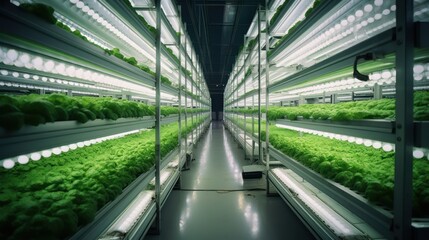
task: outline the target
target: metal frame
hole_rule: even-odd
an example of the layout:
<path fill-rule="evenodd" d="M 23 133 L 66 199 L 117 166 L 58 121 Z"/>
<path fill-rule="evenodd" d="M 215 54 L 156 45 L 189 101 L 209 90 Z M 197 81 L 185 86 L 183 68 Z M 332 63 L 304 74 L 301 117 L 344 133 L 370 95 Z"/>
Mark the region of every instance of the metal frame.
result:
<path fill-rule="evenodd" d="M 262 150 L 261 129 L 261 120 L 262 116 L 261 107 L 261 57 L 262 59 L 261 52 L 261 21 L 262 21 L 261 17 L 262 9 L 261 11 L 261 6 L 259 6 L 258 13 L 258 45 L 257 43 L 258 49 L 258 153 L 259 161 L 262 162 L 264 158 Z"/>
<path fill-rule="evenodd" d="M 307 181 L 339 203 L 347 208 L 361 218 L 366 220 L 368 223 L 385 236 L 389 236 L 389 229 L 391 216 L 388 212 L 384 211 L 377 207 L 369 205 L 362 197 L 350 190 L 332 181 L 327 179 L 288 156 L 284 154 L 272 147 L 270 153 L 273 158 L 283 163 L 283 165 L 290 169 Z"/>
<path fill-rule="evenodd" d="M 284 184 L 279 181 L 271 172 L 268 172 L 267 181 L 273 184 L 275 188 L 279 191 L 282 198 L 292 210 L 299 218 L 315 237 L 330 239 L 338 239 L 327 226 L 316 217 L 315 217 L 313 212 L 306 208 L 302 206 L 301 202 L 296 199 L 292 197 L 293 195 Z"/>
<path fill-rule="evenodd" d="M 182 84 L 182 74 L 179 74 L 178 89 L 178 101 L 179 115 L 178 119 L 179 131 L 178 138 L 179 150 L 180 158 L 181 160 L 183 155 L 182 150 L 182 98 L 182 88 L 181 90 Z M 182 26 L 183 25 L 179 24 L 179 35 L 177 38 L 177 42 L 179 54 L 179 61 L 178 68 L 180 73 L 183 72 L 182 63 L 182 49 L 181 45 L 182 31 Z M 181 9 L 180 5 L 178 8 L 179 22 L 182 22 Z"/>
<path fill-rule="evenodd" d="M 160 138 L 161 140 L 160 131 L 160 120 L 161 110 L 160 101 L 161 95 L 160 91 L 161 81 L 161 22 L 161 0 L 155 0 L 156 14 L 156 42 L 155 40 L 156 48 L 156 79 L 155 83 L 156 93 L 155 118 L 156 118 L 155 125 L 155 182 L 155 193 L 156 215 L 153 230 L 155 234 L 159 234 L 161 230 L 161 207 L 160 202 L 161 198 L 160 179 L 160 163 L 161 159 Z"/>
<path fill-rule="evenodd" d="M 270 22 L 268 18 L 268 0 L 266 0 L 265 3 L 265 14 L 266 28 L 265 33 L 266 39 L 265 52 L 266 56 L 265 67 L 265 71 L 266 77 L 265 75 L 266 80 L 265 95 L 265 108 L 266 112 L 265 114 L 266 130 L 265 143 L 269 143 L 269 121 L 268 117 L 269 105 L 269 69 L 270 63 L 268 53 L 270 49 L 270 45 L 269 40 L 271 33 Z M 269 144 L 266 144 L 265 148 L 266 160 L 266 170 L 268 173 L 268 171 L 270 167 L 270 149 Z M 270 185 L 267 177 L 266 188 L 266 194 L 269 195 L 270 191 Z"/>
<path fill-rule="evenodd" d="M 102 137 L 135 130 L 147 128 L 151 128 L 155 126 L 155 120 L 153 116 L 136 119 L 119 119 L 115 121 L 98 119 L 84 124 L 79 124 L 74 121 L 64 121 L 44 124 L 36 127 L 30 126 L 26 126 L 17 132 L 11 133 L 0 131 L 0 146 L 2 150 L 0 153 L 0 159 L 4 159 L 9 157 L 13 157 L 25 153 L 29 153 L 43 150 Z M 178 116 L 174 116 L 163 117 L 160 121 L 162 125 L 177 121 Z"/>
<path fill-rule="evenodd" d="M 275 58 L 277 54 L 281 53 L 284 49 L 284 48 L 288 46 L 290 42 L 292 42 L 310 27 L 317 21 L 320 15 L 323 15 L 340 2 L 336 0 L 325 0 L 327 1 L 322 1 L 319 6 L 315 9 L 313 14 L 308 18 L 307 18 L 303 21 L 298 29 L 290 36 L 289 36 L 288 40 L 284 41 L 277 47 L 275 49 L 271 55 L 271 58 Z"/>
<path fill-rule="evenodd" d="M 244 156 L 246 160 L 247 154 L 247 118 L 247 114 L 245 111 L 244 116 L 244 130 L 245 128 L 244 135 L 244 142 L 245 144 L 243 148 L 244 150 Z M 245 71 L 248 62 L 246 57 L 246 59 L 243 60 L 243 65 L 242 69 Z M 245 94 L 247 90 L 246 87 L 246 79 L 247 79 L 246 77 L 243 81 L 244 87 L 244 92 Z M 247 102 L 244 98 L 244 107 L 247 111 Z M 246 37 L 244 37 L 243 45 L 245 45 L 246 41 Z M 247 51 L 247 49 L 243 49 L 243 51 Z M 251 77 L 251 74 L 250 75 Z M 252 150 L 253 152 L 253 149 Z"/>
<path fill-rule="evenodd" d="M 412 230 L 411 226 L 412 218 L 412 201 L 411 196 L 413 195 L 412 178 L 412 171 L 413 132 L 413 71 L 414 55 L 413 51 L 414 45 L 414 28 L 413 17 L 414 13 L 413 9 L 414 1 L 398 0 L 396 2 L 397 7 L 396 16 L 396 42 L 397 46 L 396 57 L 396 92 L 396 124 L 395 165 L 394 206 L 393 231 L 395 239 L 412 239 Z"/>
<path fill-rule="evenodd" d="M 82 65 L 86 65 L 97 71 L 103 71 L 115 76 L 120 76 L 132 82 L 143 84 L 156 88 L 156 112 L 155 117 L 135 119 L 120 119 L 114 122 L 106 120 L 97 120 L 82 124 L 78 124 L 73 121 L 50 123 L 36 128 L 26 127 L 13 134 L 0 132 L 0 146 L 9 145 L 4 149 L 10 149 L 15 151 L 2 151 L 0 159 L 21 154 L 26 151 L 22 144 L 27 141 L 28 152 L 45 149 L 128 131 L 155 126 L 155 166 L 139 177 L 125 189 L 120 196 L 99 211 L 94 222 L 82 228 L 72 239 L 96 239 L 127 206 L 134 197 L 147 186 L 150 180 L 155 176 L 155 201 L 148 211 L 149 215 L 138 222 L 138 229 L 132 233 L 138 238 L 145 234 L 151 224 L 155 221 L 155 232 L 159 233 L 161 228 L 161 214 L 160 210 L 168 195 L 180 174 L 178 169 L 161 192 L 160 179 L 160 172 L 168 163 L 171 155 L 177 155 L 176 150 L 169 154 L 166 158 L 162 159 L 160 152 L 160 137 L 161 125 L 171 122 L 179 121 L 179 139 L 181 135 L 181 115 L 164 118 L 161 118 L 161 91 L 166 90 L 173 94 L 177 94 L 181 97 L 181 90 L 177 91 L 173 88 L 161 85 L 161 54 L 167 51 L 161 42 L 161 19 L 163 15 L 160 5 L 162 0 L 156 0 L 157 21 L 157 33 L 153 43 L 156 47 L 156 75 L 155 79 L 148 74 L 133 66 L 121 60 L 107 56 L 98 48 L 76 38 L 70 39 L 70 36 L 56 26 L 48 25 L 38 18 L 20 11 L 9 3 L 1 3 L 0 18 L 3 23 L 0 28 L 1 34 L 7 37 L 1 39 L 1 43 L 14 46 L 18 45 L 32 52 L 39 53 L 58 59 Z M 131 8 L 122 2 L 115 1 L 109 4 L 122 15 L 130 17 L 131 23 L 136 25 L 137 30 L 145 36 L 145 29 Z M 31 40 L 42 47 L 36 48 L 32 45 L 24 42 L 14 45 L 12 35 L 27 39 L 31 35 Z M 202 96 L 201 81 L 193 81 L 192 92 L 199 90 Z M 63 55 L 68 55 L 76 59 L 86 59 L 81 61 L 72 60 Z M 207 122 L 201 124 L 196 128 L 200 130 L 202 125 L 207 126 Z M 201 131 L 196 130 L 198 139 L 201 135 Z M 194 100 L 202 106 L 203 100 Z M 45 52 L 47 46 L 54 51 Z M 179 60 L 179 70 L 183 69 Z M 178 146 L 180 159 L 181 146 Z M 10 146 L 19 143 L 19 148 L 15 146 Z M 181 106 L 181 98 L 179 102 L 179 111 Z M 202 113 L 192 115 L 202 116 Z M 170 60 L 171 56 L 165 54 Z M 179 47 L 179 52 L 184 49 Z M 52 53 L 56 51 L 62 54 Z M 177 43 L 180 45 L 180 38 Z M 185 118 L 187 116 L 185 108 Z"/>
<path fill-rule="evenodd" d="M 396 116 L 396 122 L 384 121 L 353 121 L 345 123 L 339 122 L 308 120 L 289 121 L 284 119 L 276 122 L 287 125 L 365 138 L 369 138 L 380 141 L 394 143 L 396 147 L 395 164 L 394 213 L 388 213 L 370 205 L 360 196 L 340 185 L 326 179 L 276 150 L 268 147 L 267 166 L 269 166 L 269 156 L 282 161 L 284 165 L 293 170 L 305 179 L 346 207 L 350 209 L 353 213 L 366 220 L 387 238 L 404 239 L 421 239 L 427 236 L 428 228 L 426 223 L 420 225 L 412 222 L 412 208 L 411 197 L 403 197 L 412 195 L 412 152 L 413 146 L 420 147 L 427 146 L 429 141 L 428 136 L 423 136 L 423 132 L 429 131 L 429 126 L 427 122 L 413 122 L 413 65 L 414 59 L 413 48 L 422 44 L 422 34 L 418 33 L 418 39 L 414 39 L 415 32 L 419 32 L 421 25 L 413 23 L 413 1 L 397 0 L 397 9 L 396 14 L 397 26 L 337 54 L 325 60 L 271 85 L 267 84 L 268 92 L 278 91 L 319 75 L 346 67 L 351 66 L 356 55 L 367 51 L 389 53 L 396 53 L 396 68 L 397 74 L 396 89 L 397 93 Z M 283 50 L 287 45 L 301 34 L 332 7 L 336 5 L 337 1 L 326 1 L 318 11 L 309 19 L 286 41 L 274 51 L 270 58 L 271 59 Z M 227 107 L 249 96 L 252 91 L 248 93 L 245 88 L 245 94 L 237 98 L 226 97 Z M 231 85 L 230 96 L 234 94 L 244 82 L 237 85 Z M 260 64 L 261 39 L 258 39 L 258 63 Z M 258 66 L 258 95 L 260 98 L 260 66 Z M 258 13 L 258 28 L 261 22 L 259 9 Z M 260 99 L 259 97 L 258 110 L 258 116 L 260 117 Z M 268 67 L 266 69 L 267 83 L 269 83 Z M 255 105 L 254 93 L 252 96 L 252 105 Z M 252 124 L 256 121 L 252 113 Z M 267 140 L 269 138 L 267 118 Z M 268 31 L 266 43 L 269 39 L 269 31 Z M 269 67 L 269 58 L 265 66 Z M 239 71 L 246 70 L 242 67 Z M 260 127 L 260 118 L 258 123 Z"/>
<path fill-rule="evenodd" d="M 356 56 L 363 53 L 369 52 L 390 53 L 395 51 L 395 45 L 392 39 L 394 35 L 394 29 L 389 29 L 354 46 L 336 54 L 333 56 L 309 67 L 273 84 L 269 88 L 271 92 L 275 92 L 304 81 L 321 75 L 347 67 L 352 66 Z M 270 58 L 274 58 L 271 55 Z"/>

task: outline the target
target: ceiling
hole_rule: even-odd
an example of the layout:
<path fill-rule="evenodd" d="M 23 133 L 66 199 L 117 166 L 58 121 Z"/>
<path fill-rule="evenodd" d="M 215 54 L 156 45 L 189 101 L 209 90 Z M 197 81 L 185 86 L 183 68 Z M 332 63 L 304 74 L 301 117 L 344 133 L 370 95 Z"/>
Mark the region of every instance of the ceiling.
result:
<path fill-rule="evenodd" d="M 187 26 L 187 31 L 189 34 L 193 45 L 202 66 L 212 100 L 212 111 L 223 111 L 223 92 L 240 47 L 243 43 L 245 35 L 251 23 L 259 5 L 265 4 L 265 0 L 176 0 L 177 5 L 180 5 L 182 10 L 182 20 Z"/>

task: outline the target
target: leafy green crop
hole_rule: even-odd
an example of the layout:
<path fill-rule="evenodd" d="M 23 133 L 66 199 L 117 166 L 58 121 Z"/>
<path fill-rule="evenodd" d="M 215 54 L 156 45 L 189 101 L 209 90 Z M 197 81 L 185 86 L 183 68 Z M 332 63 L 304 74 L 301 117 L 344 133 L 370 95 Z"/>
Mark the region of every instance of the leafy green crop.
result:
<path fill-rule="evenodd" d="M 0 239 L 62 239 L 67 238 L 81 227 L 93 220 L 95 215 L 98 210 L 121 194 L 122 190 L 141 174 L 147 171 L 153 166 L 155 157 L 155 130 L 149 130 L 117 139 L 107 141 L 84 148 L 80 148 L 63 154 L 38 161 L 32 161 L 25 165 L 19 165 L 10 170 L 0 169 L 0 235 Z M 165 156 L 172 150 L 178 146 L 178 123 L 161 126 L 161 155 Z M 187 134 L 195 128 L 199 122 L 195 121 L 193 125 L 189 124 L 188 128 L 183 128 L 183 134 Z"/>
<path fill-rule="evenodd" d="M 394 152 L 386 152 L 356 144 L 293 131 L 270 126 L 270 143 L 277 149 L 327 178 L 335 181 L 363 195 L 371 202 L 381 206 L 387 209 L 392 209 L 393 205 L 394 167 Z M 429 212 L 429 177 L 426 173 L 429 169 L 429 162 L 424 159 L 414 159 L 413 194 L 413 213 L 415 217 L 427 216 Z M 265 138 L 265 133 L 261 135 Z"/>
<path fill-rule="evenodd" d="M 165 107 L 167 106 L 161 108 L 161 115 L 168 116 L 173 114 L 177 114 L 179 113 L 178 108 L 174 107 Z"/>
<path fill-rule="evenodd" d="M 362 195 L 371 202 L 391 211 L 393 204 L 394 168 L 394 152 L 385 152 L 383 150 L 347 142 L 280 128 L 270 124 L 269 129 L 270 133 L 269 142 L 276 149 L 296 160 L 307 167 L 321 174 L 322 176 L 337 182 L 349 188 Z M 414 217 L 427 217 L 429 213 L 429 177 L 427 173 L 429 170 L 429 162 L 425 159 L 413 159 L 413 213 Z M 265 133 L 266 125 L 262 122 L 261 127 L 262 130 L 261 137 L 264 142 L 266 135 Z M 252 132 L 252 122 L 248 120 L 246 127 L 248 132 Z M 244 125 L 243 120 L 236 121 L 232 121 L 243 129 Z M 257 121 L 254 125 L 254 129 L 257 130 Z"/>
<path fill-rule="evenodd" d="M 295 107 L 282 107 L 270 106 L 268 113 L 268 118 L 271 120 L 281 119 L 286 118 L 290 120 L 296 120 L 300 116 L 306 119 L 316 119 L 325 120 L 330 119 L 336 121 L 342 121 L 364 119 L 395 119 L 395 99 L 382 99 L 378 100 L 368 100 L 362 101 L 346 102 L 335 104 L 307 104 Z M 425 120 L 429 120 L 429 91 L 416 91 L 414 94 L 414 119 L 420 121 Z M 237 109 L 233 111 L 244 113 L 254 113 L 256 109 Z"/>
<path fill-rule="evenodd" d="M 43 95 L 31 94 L 29 95 L 22 95 L 16 96 L 0 95 L 0 127 L 9 130 L 18 130 L 24 125 L 31 125 L 36 126 L 48 122 L 75 120 L 80 123 L 84 123 L 90 120 L 101 119 L 115 120 L 119 118 L 131 118 L 147 116 L 154 116 L 154 108 L 142 103 L 120 99 L 105 97 L 72 97 L 60 94 Z M 168 115 L 178 113 L 178 108 L 163 106 L 160 108 L 164 115 Z"/>

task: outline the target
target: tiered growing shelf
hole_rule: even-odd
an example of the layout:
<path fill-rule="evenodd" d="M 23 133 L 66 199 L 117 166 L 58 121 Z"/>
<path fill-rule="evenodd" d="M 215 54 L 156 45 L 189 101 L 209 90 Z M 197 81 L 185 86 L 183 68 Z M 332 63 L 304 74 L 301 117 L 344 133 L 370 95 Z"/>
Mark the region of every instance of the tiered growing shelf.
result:
<path fill-rule="evenodd" d="M 358 237 L 369 238 L 426 239 L 429 227 L 426 210 L 429 205 L 424 194 L 428 187 L 424 172 L 429 169 L 429 143 L 427 138 L 429 105 L 427 99 L 429 63 L 428 41 L 424 33 L 428 27 L 429 5 L 427 1 L 396 1 L 379 0 L 357 1 L 287 1 L 270 1 L 265 10 L 258 12 L 247 34 L 248 38 L 255 39 L 257 44 L 245 42 L 243 50 L 239 55 L 225 91 L 226 124 L 242 143 L 260 142 L 261 163 L 266 163 L 268 180 L 314 233 L 321 238 L 343 238 Z M 382 159 L 373 159 L 380 164 L 365 170 L 367 159 L 358 160 L 359 156 L 371 156 L 380 155 Z M 352 149 L 369 147 L 362 154 L 347 152 L 340 146 Z M 363 184 L 355 183 L 357 171 L 364 171 Z M 271 164 L 270 158 L 280 161 L 283 166 L 279 168 Z M 378 172 L 386 174 L 384 179 L 378 179 L 371 172 Z M 320 141 L 320 145 L 308 142 L 312 134 L 312 141 Z M 374 191 L 385 195 L 375 198 Z M 364 101 L 360 105 L 346 102 Z M 321 104 L 334 104 L 330 109 Z M 339 146 L 329 148 L 336 141 Z M 322 147 L 328 148 L 322 154 Z M 249 68 L 252 74 L 246 74 Z M 413 94 L 415 100 L 413 112 Z"/>
<path fill-rule="evenodd" d="M 142 152 L 141 146 L 149 150 L 146 154 L 149 159 L 129 169 L 131 175 L 138 174 L 136 180 L 128 179 L 127 183 L 133 182 L 124 189 L 110 189 L 107 185 L 100 189 L 99 198 L 106 190 L 109 194 L 109 201 L 100 200 L 93 210 L 97 211 L 95 217 L 89 211 L 85 222 L 81 215 L 73 211 L 81 208 L 80 201 L 74 198 L 68 217 L 56 215 L 46 210 L 23 215 L 18 211 L 12 214 L 5 210 L 0 219 L 1 239 L 39 237 L 85 239 L 124 237 L 132 239 L 144 237 L 151 225 L 159 227 L 159 211 L 179 177 L 187 155 L 209 124 L 210 100 L 207 86 L 194 50 L 180 18 L 179 8 L 171 1 L 130 1 L 52 1 L 36 0 L 27 5 L 27 1 L 2 1 L 0 12 L 0 75 L 1 106 L 17 116 L 24 117 L 27 124 L 28 111 L 18 106 L 12 106 L 3 95 L 42 94 L 62 94 L 70 97 L 89 96 L 96 98 L 115 98 L 152 105 L 155 112 L 143 117 L 131 117 L 116 115 L 115 120 L 97 119 L 104 118 L 104 114 L 97 115 L 88 110 L 66 108 L 66 113 L 78 112 L 89 116 L 94 120 L 78 122 L 72 120 L 49 122 L 56 119 L 43 119 L 42 124 L 35 126 L 26 125 L 18 130 L 0 129 L 2 178 L 12 178 L 13 173 L 28 174 L 39 166 L 49 165 L 51 156 L 61 162 L 69 158 L 73 151 L 96 151 L 96 146 L 112 139 L 143 136 L 146 132 L 155 139 L 141 139 L 144 144 L 134 149 Z M 43 188 L 34 192 L 21 191 L 12 197 L 5 189 L 1 189 L 2 208 L 10 208 L 12 203 L 23 207 L 27 194 L 37 196 Z M 53 231 L 44 230 L 40 219 L 51 221 L 77 221 Z M 149 15 L 156 16 L 158 12 L 162 24 L 150 26 Z M 113 178 L 123 174 L 120 169 L 113 168 L 114 163 L 108 163 Z M 31 223 L 19 227 L 15 218 L 25 219 Z M 10 123 L 6 116 L 7 112 L 1 112 L 1 120 Z M 37 208 L 41 199 L 31 198 Z M 50 108 L 53 103 L 38 99 Z M 59 191 L 59 186 L 51 186 L 50 191 Z M 159 29 L 161 34 L 159 43 L 155 35 Z M 161 116 L 161 112 L 169 112 L 172 108 L 174 113 Z M 76 193 L 86 197 L 89 193 L 84 191 Z M 116 151 L 111 156 L 123 155 Z M 43 179 L 37 179 L 41 184 L 45 184 Z M 72 193 L 64 191 L 65 196 Z M 98 172 L 91 168 L 92 173 Z"/>

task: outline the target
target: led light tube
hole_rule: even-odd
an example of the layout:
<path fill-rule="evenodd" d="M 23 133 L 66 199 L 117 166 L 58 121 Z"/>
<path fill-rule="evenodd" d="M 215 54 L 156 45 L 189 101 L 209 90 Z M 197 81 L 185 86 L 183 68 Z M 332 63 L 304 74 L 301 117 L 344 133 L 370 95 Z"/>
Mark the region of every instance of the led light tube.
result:
<path fill-rule="evenodd" d="M 140 130 L 135 130 L 121 133 L 107 136 L 98 138 L 91 139 L 86 141 L 60 146 L 31 153 L 25 154 L 18 156 L 6 159 L 0 160 L 0 163 L 4 168 L 9 169 L 13 168 L 15 165 L 15 163 L 23 164 L 27 164 L 29 162 L 28 159 L 35 161 L 41 160 L 41 157 L 47 158 L 55 155 L 59 155 L 64 152 L 75 150 L 78 148 L 86 147 L 91 145 L 100 143 L 105 141 L 124 137 L 128 135 L 138 133 L 138 132 L 148 130 L 146 129 L 138 129 Z"/>
<path fill-rule="evenodd" d="M 272 60 L 279 65 L 293 65 L 298 64 L 307 67 L 323 60 L 335 53 L 354 45 L 386 29 L 394 27 L 395 23 L 394 13 L 396 10 L 396 6 L 393 1 L 375 2 L 373 6 L 371 0 L 357 4 L 351 1 L 338 9 L 332 14 L 326 14 L 331 17 L 325 17 L 324 21 L 316 25 L 314 29 L 309 30 L 305 33 L 296 41 L 288 45 L 290 46 Z M 423 21 L 428 19 L 424 17 L 425 13 L 429 11 L 426 0 L 415 5 L 415 17 Z M 339 20 L 338 16 L 342 17 L 344 15 L 350 15 Z M 307 46 L 303 49 L 301 46 Z"/>
<path fill-rule="evenodd" d="M 161 172 L 160 180 L 161 184 L 161 186 L 164 185 L 164 184 L 167 180 L 172 175 L 173 171 L 174 170 L 168 169 L 163 169 Z M 155 186 L 155 177 L 154 180 L 153 178 L 149 184 L 153 186 Z"/>
<path fill-rule="evenodd" d="M 119 239 L 117 235 L 120 233 L 120 235 L 125 236 L 149 207 L 152 202 L 153 204 L 154 195 L 154 191 L 141 191 L 137 196 L 109 229 L 103 237 L 99 238 L 104 240 L 111 239 Z"/>
<path fill-rule="evenodd" d="M 317 215 L 336 235 L 346 239 L 366 235 L 357 229 L 340 215 L 336 212 L 319 198 L 318 198 L 317 194 L 313 193 L 308 190 L 289 175 L 286 169 L 276 168 L 272 170 L 272 171 L 275 176 L 293 193 L 293 197 L 299 199 Z"/>
<path fill-rule="evenodd" d="M 286 129 L 305 133 L 319 136 L 343 141 L 347 141 L 350 143 L 354 143 L 359 145 L 363 145 L 367 147 L 372 147 L 376 149 L 381 149 L 387 152 L 393 151 L 395 148 L 395 144 L 391 143 L 382 142 L 375 140 L 367 139 L 356 137 L 341 134 L 337 134 L 328 132 L 314 130 L 303 128 L 295 127 L 282 124 L 276 124 L 276 127 L 282 128 Z M 429 149 L 421 148 L 414 148 L 413 153 L 413 157 L 417 159 L 423 158 L 426 153 L 429 153 Z"/>
<path fill-rule="evenodd" d="M 117 93 L 121 92 L 120 90 L 112 88 L 108 88 L 103 86 L 83 83 L 81 83 L 64 79 L 55 78 L 49 77 L 42 75 L 44 73 L 38 74 L 33 74 L 25 72 L 20 72 L 8 69 L 0 69 L 0 75 L 5 76 L 12 78 L 12 80 L 5 78 L 4 81 L 14 82 L 13 79 L 20 80 L 22 79 L 27 81 L 31 81 L 36 84 L 38 83 L 42 85 L 49 84 L 53 84 L 58 86 L 58 87 L 63 89 L 76 88 L 76 87 L 86 89 L 90 89 L 114 92 Z M 28 85 L 20 83 L 16 83 L 21 85 L 19 87 L 27 88 L 31 88 L 28 86 L 36 86 L 32 85 Z M 98 95 L 97 93 L 89 93 L 87 94 Z M 37 86 L 37 88 L 42 88 L 44 87 Z"/>
<path fill-rule="evenodd" d="M 115 76 L 108 75 L 104 73 L 85 68 L 74 64 L 46 57 L 45 56 L 27 52 L 22 50 L 17 50 L 12 48 L 8 48 L 0 46 L 0 61 L 6 65 L 13 65 L 17 67 L 22 68 L 50 73 L 52 74 L 64 76 L 91 82 L 103 85 L 110 85 L 120 89 L 125 89 L 131 92 L 142 93 L 155 96 L 155 91 L 148 86 L 139 84 L 118 78 Z M 14 77 L 18 77 L 15 74 Z"/>
<path fill-rule="evenodd" d="M 166 165 L 170 168 L 177 168 L 179 165 L 179 155 L 180 157 L 179 153 L 174 159 L 175 160 L 170 161 L 168 165 Z"/>
<path fill-rule="evenodd" d="M 379 6 L 373 6 L 371 1 L 367 1 L 358 4 L 351 2 L 344 4 L 337 9 L 333 9 L 333 13 L 326 16 L 319 24 L 315 24 L 315 27 L 309 30 L 274 59 L 280 65 L 289 64 L 287 65 L 300 64 L 307 67 L 324 59 L 330 56 L 329 52 L 336 52 L 340 51 L 346 47 L 349 47 L 365 39 L 374 35 L 383 30 L 394 26 L 394 14 L 391 13 L 397 8 L 393 8 L 394 4 L 389 2 Z M 348 37 L 355 33 L 358 34 L 357 37 Z M 384 10 L 389 11 L 389 13 L 383 14 Z M 302 48 L 298 46 L 307 46 L 307 48 Z M 318 54 L 313 57 L 312 54 Z M 374 18 L 375 14 L 378 17 Z"/>
<path fill-rule="evenodd" d="M 278 24 L 273 28 L 271 32 L 275 35 L 285 35 L 290 28 L 292 26 L 297 22 L 303 20 L 304 18 L 304 13 L 313 5 L 314 1 L 315 0 L 310 0 L 312 1 L 294 1 L 288 10 L 283 16 L 278 16 L 282 18 L 280 19 Z"/>
<path fill-rule="evenodd" d="M 377 71 L 369 74 L 370 81 L 364 82 L 360 81 L 351 77 L 334 81 L 318 84 L 313 85 L 290 90 L 286 90 L 282 95 L 286 98 L 291 98 L 286 95 L 301 95 L 306 96 L 326 93 L 335 92 L 345 91 L 354 89 L 367 88 L 372 87 L 376 84 L 381 85 L 393 85 L 396 81 L 396 69 L 386 69 L 381 71 Z M 421 75 L 429 75 L 429 70 L 424 70 L 429 67 L 429 63 L 424 64 L 420 63 L 415 65 L 414 70 L 415 68 L 414 75 L 420 74 Z M 417 81 L 422 81 L 420 80 L 414 80 Z"/>

